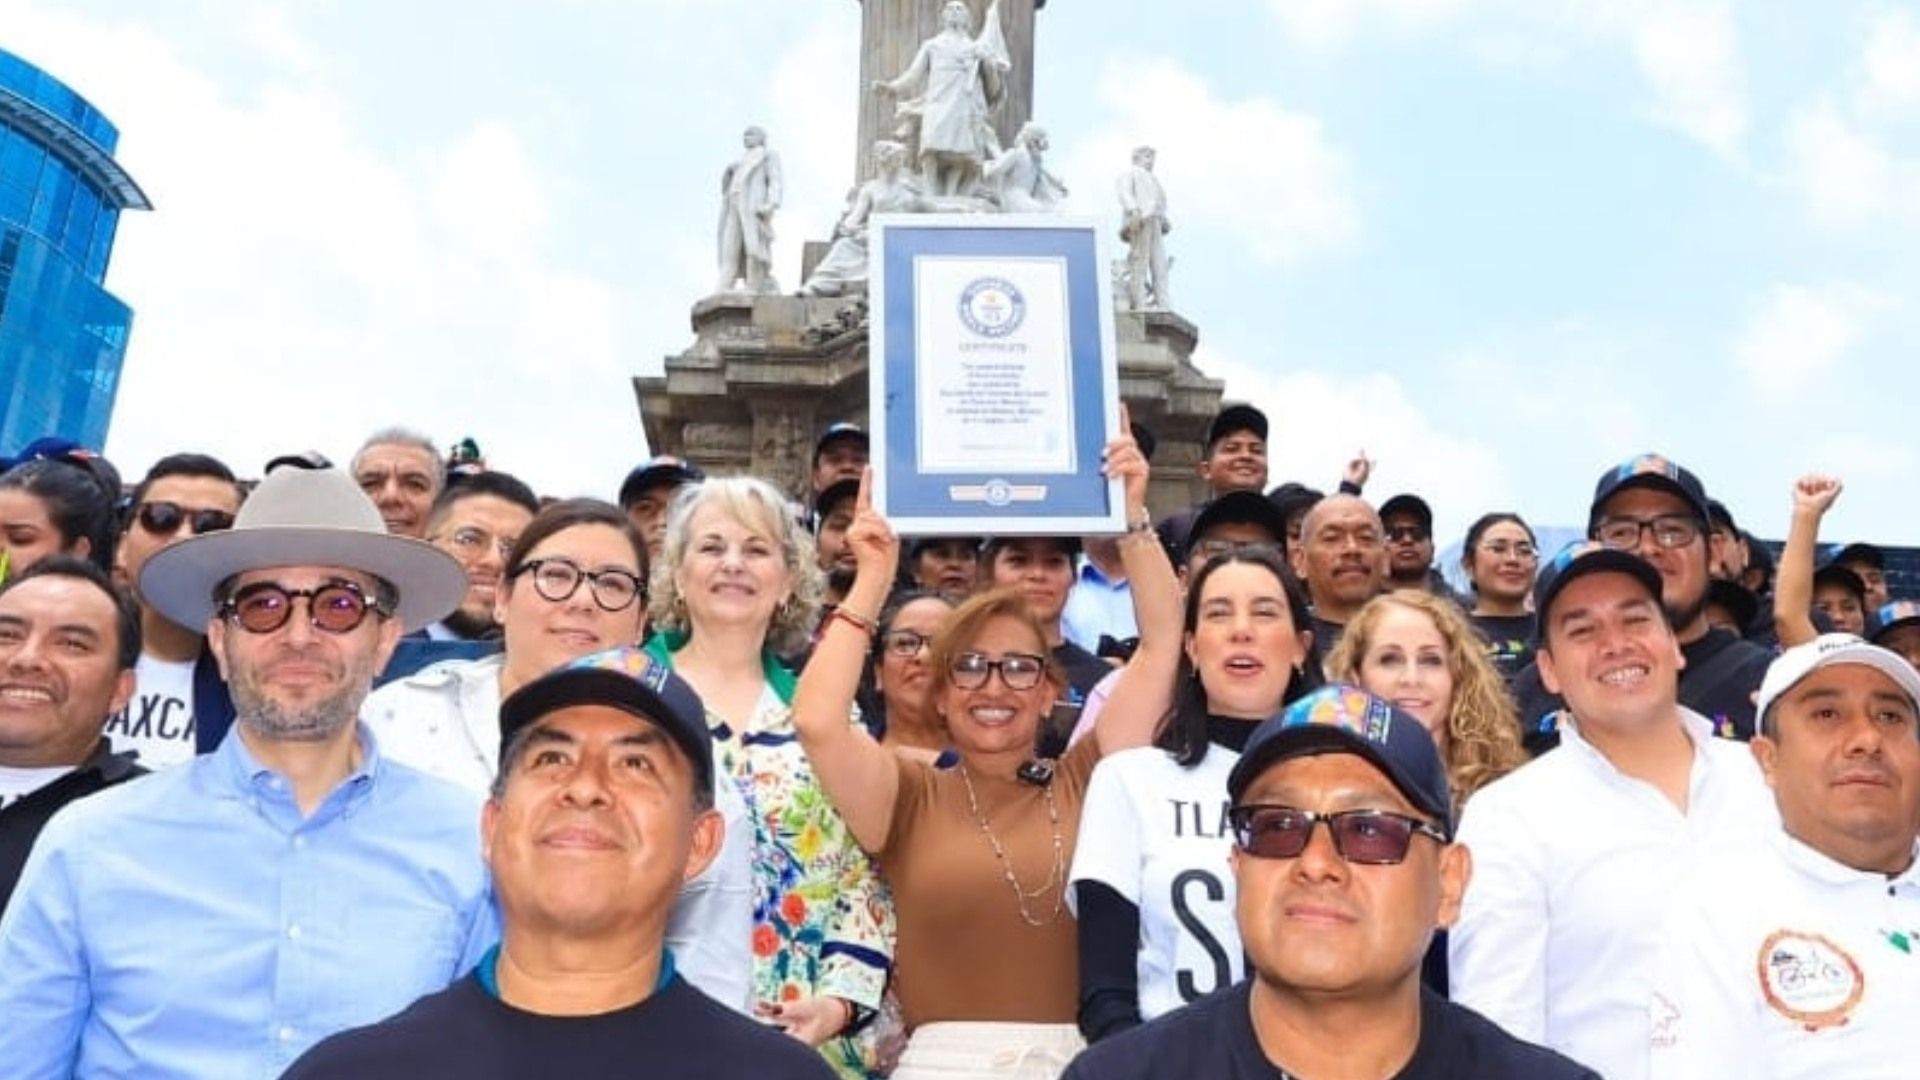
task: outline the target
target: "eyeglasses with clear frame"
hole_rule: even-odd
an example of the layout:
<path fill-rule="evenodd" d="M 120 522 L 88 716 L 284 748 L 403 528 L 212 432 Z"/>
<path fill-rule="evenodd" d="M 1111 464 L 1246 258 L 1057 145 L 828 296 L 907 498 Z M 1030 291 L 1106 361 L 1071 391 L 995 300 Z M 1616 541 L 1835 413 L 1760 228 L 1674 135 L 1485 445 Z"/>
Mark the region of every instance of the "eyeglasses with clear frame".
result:
<path fill-rule="evenodd" d="M 1595 538 L 1605 547 L 1616 550 L 1631 550 L 1637 547 L 1643 534 L 1651 532 L 1657 547 L 1670 550 L 1688 546 L 1701 534 L 1701 524 L 1687 515 L 1660 515 L 1648 518 L 1615 517 L 1602 520 L 1595 531 Z"/>
<path fill-rule="evenodd" d="M 977 652 L 964 652 L 954 656 L 949 665 L 949 680 L 956 689 L 975 690 L 985 686 L 996 670 L 1008 690 L 1021 691 L 1032 689 L 1040 683 L 1046 672 L 1046 659 L 1037 655 L 1022 653 L 1008 653 L 996 660 Z"/>
<path fill-rule="evenodd" d="M 462 559 L 477 559 L 491 546 L 496 550 L 503 561 L 510 559 L 512 549 L 518 537 L 495 536 L 483 529 L 471 526 L 465 526 L 454 530 L 446 538 Z"/>
<path fill-rule="evenodd" d="M 888 632 L 882 639 L 883 648 L 888 655 L 902 659 L 911 659 L 930 647 L 932 639 L 928 636 L 912 630 L 904 629 L 897 629 Z"/>
<path fill-rule="evenodd" d="M 1282 805 L 1250 804 L 1231 808 L 1229 820 L 1238 848 L 1250 856 L 1266 859 L 1290 859 L 1299 857 L 1309 845 L 1314 826 L 1325 822 L 1336 851 L 1345 862 L 1358 865 L 1393 865 L 1405 861 L 1414 835 L 1425 835 L 1442 844 L 1449 843 L 1446 833 L 1420 818 L 1385 810 L 1361 809 L 1322 813 Z"/>
<path fill-rule="evenodd" d="M 1535 562 L 1538 557 L 1538 549 L 1531 543 L 1524 541 L 1491 540 L 1483 542 L 1478 546 L 1480 550 L 1497 559 L 1504 559 L 1511 556 L 1523 562 Z"/>
<path fill-rule="evenodd" d="M 218 607 L 218 616 L 252 634 L 269 634 L 281 630 L 291 619 L 295 601 L 304 597 L 308 603 L 310 626 L 335 635 L 350 633 L 361 625 L 370 612 L 381 618 L 391 618 L 394 612 L 379 601 L 368 597 L 358 585 L 350 582 L 330 582 L 311 589 L 289 589 L 273 582 L 257 582 L 239 588 Z"/>
<path fill-rule="evenodd" d="M 608 612 L 619 612 L 631 606 L 644 595 L 643 583 L 637 575 L 623 569 L 609 567 L 593 571 L 585 570 L 570 560 L 558 557 L 529 560 L 513 570 L 509 577 L 515 578 L 530 574 L 535 591 L 549 602 L 560 603 L 574 596 L 584 582 L 588 582 L 595 605 Z"/>

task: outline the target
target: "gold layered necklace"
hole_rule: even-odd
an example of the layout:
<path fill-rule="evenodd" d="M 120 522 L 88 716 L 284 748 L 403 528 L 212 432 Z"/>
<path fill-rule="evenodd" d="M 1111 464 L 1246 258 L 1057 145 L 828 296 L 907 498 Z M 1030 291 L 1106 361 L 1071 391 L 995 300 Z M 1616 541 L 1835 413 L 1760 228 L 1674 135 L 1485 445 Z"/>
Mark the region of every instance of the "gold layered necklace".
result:
<path fill-rule="evenodd" d="M 987 841 L 1001 866 L 1005 879 L 1014 892 L 1020 916 L 1028 926 L 1045 927 L 1057 922 L 1063 910 L 1066 869 L 1063 838 L 1051 783 L 1042 788 L 1050 822 L 1053 854 L 1051 869 L 1041 884 L 1033 890 L 1027 890 L 1019 882 L 1010 858 L 1000 840 L 991 829 L 979 806 L 975 789 L 969 772 L 963 762 L 959 768 L 966 790 L 969 808 L 977 826 Z M 1029 908 L 1029 901 L 1041 899 L 1050 889 L 1055 892 L 1052 908 L 1043 918 L 1036 917 Z"/>

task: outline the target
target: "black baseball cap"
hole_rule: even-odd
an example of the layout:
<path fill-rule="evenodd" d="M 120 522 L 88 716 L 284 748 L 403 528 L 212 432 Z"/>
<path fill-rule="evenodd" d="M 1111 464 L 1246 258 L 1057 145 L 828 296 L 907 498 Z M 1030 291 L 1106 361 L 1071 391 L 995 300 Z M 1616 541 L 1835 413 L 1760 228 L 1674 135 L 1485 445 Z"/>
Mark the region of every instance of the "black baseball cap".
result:
<path fill-rule="evenodd" d="M 858 494 L 861 481 L 851 478 L 845 478 L 830 484 L 816 495 L 813 505 L 813 514 L 815 527 L 841 502 L 854 500 Z"/>
<path fill-rule="evenodd" d="M 1309 509 L 1325 497 L 1323 492 L 1295 481 L 1287 481 L 1275 487 L 1268 492 L 1267 497 L 1284 517 Z"/>
<path fill-rule="evenodd" d="M 1886 569 L 1886 558 L 1883 549 L 1874 544 L 1863 542 L 1854 542 L 1846 545 L 1837 552 L 1829 562 L 1836 564 L 1863 564 L 1882 571 Z"/>
<path fill-rule="evenodd" d="M 1706 503 L 1708 511 L 1708 519 L 1712 527 L 1716 529 L 1723 529 L 1736 534 L 1740 532 L 1739 528 L 1728 507 L 1718 499 L 1709 498 Z"/>
<path fill-rule="evenodd" d="M 696 483 L 705 480 L 705 472 L 697 465 L 674 455 L 659 455 L 633 469 L 621 484 L 618 495 L 618 502 L 623 509 L 631 506 L 646 490 L 663 485 L 677 486 L 687 483 Z"/>
<path fill-rule="evenodd" d="M 1297 757 L 1346 752 L 1362 757 L 1382 771 L 1414 807 L 1436 819 L 1442 832 L 1452 835 L 1450 790 L 1446 770 L 1430 734 L 1416 718 L 1356 686 L 1334 684 L 1321 687 L 1292 703 L 1280 713 L 1258 724 L 1228 778 L 1229 799 L 1237 804 L 1248 787 L 1272 765 Z"/>
<path fill-rule="evenodd" d="M 1266 415 L 1256 407 L 1245 403 L 1226 406 L 1220 410 L 1209 424 L 1206 435 L 1206 448 L 1209 452 L 1219 441 L 1236 432 L 1251 431 L 1264 441 L 1268 438 L 1269 424 Z"/>
<path fill-rule="evenodd" d="M 1266 530 L 1276 547 L 1284 546 L 1286 537 L 1285 518 L 1267 497 L 1257 492 L 1244 490 L 1227 493 L 1205 504 L 1192 519 L 1179 551 L 1182 562 L 1191 556 L 1193 545 L 1210 529 L 1225 524 L 1251 524 Z"/>
<path fill-rule="evenodd" d="M 828 426 L 816 441 L 811 462 L 816 465 L 827 447 L 834 442 L 843 441 L 857 442 L 863 449 L 870 450 L 870 438 L 867 432 L 857 425 L 847 422 L 838 422 Z"/>
<path fill-rule="evenodd" d="M 1378 513 L 1382 520 L 1397 514 L 1414 516 L 1430 535 L 1433 527 L 1433 513 L 1428 503 L 1417 495 L 1406 493 L 1396 495 L 1385 501 L 1380 507 Z"/>
<path fill-rule="evenodd" d="M 1643 586 L 1657 603 L 1662 602 L 1662 583 L 1658 571 L 1648 562 L 1634 554 L 1609 548 L 1589 539 L 1570 543 L 1543 567 L 1535 584 L 1534 597 L 1540 636 L 1544 639 L 1552 605 L 1559 593 L 1575 580 L 1595 573 L 1612 572 L 1627 574 Z"/>
<path fill-rule="evenodd" d="M 1743 632 L 1753 624 L 1759 613 L 1759 599 L 1753 592 L 1736 582 L 1723 579 L 1715 579 L 1708 584 L 1707 603 L 1725 608 Z"/>
<path fill-rule="evenodd" d="M 1603 506 L 1612 496 L 1622 491 L 1635 488 L 1647 488 L 1663 491 L 1676 496 L 1686 503 L 1690 512 L 1704 525 L 1711 525 L 1712 519 L 1704 486 L 1695 474 L 1659 454 L 1647 453 L 1629 459 L 1602 474 L 1597 483 L 1590 508 L 1588 532 L 1591 537 L 1598 526 Z"/>
<path fill-rule="evenodd" d="M 551 671 L 514 691 L 499 705 L 500 757 L 503 768 L 509 747 L 519 733 L 557 710 L 593 704 L 620 710 L 651 723 L 668 735 L 687 757 L 701 790 L 711 790 L 714 784 L 713 751 L 700 695 L 659 661 L 638 647 L 625 646 L 584 656 Z"/>
<path fill-rule="evenodd" d="M 1838 586 L 1847 590 L 1857 597 L 1865 608 L 1867 587 L 1863 578 L 1857 572 L 1835 560 L 1817 568 L 1813 576 L 1813 584 L 1816 588 L 1823 585 Z"/>

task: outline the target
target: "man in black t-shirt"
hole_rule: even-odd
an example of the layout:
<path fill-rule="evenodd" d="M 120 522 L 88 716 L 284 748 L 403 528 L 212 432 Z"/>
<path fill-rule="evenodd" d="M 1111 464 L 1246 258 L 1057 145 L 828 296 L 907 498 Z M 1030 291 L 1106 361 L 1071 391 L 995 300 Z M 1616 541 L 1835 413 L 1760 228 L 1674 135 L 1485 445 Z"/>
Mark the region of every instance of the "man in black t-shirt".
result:
<path fill-rule="evenodd" d="M 1718 736 L 1748 740 L 1754 733 L 1753 697 L 1772 658 L 1766 650 L 1723 629 L 1712 627 L 1706 616 L 1711 566 L 1723 561 L 1725 536 L 1714 532 L 1705 489 L 1696 475 L 1658 454 L 1642 454 L 1604 472 L 1597 483 L 1590 510 L 1588 537 L 1610 548 L 1636 553 L 1661 575 L 1663 601 L 1685 659 L 1679 683 L 1679 703 L 1709 718 Z M 1558 713 L 1565 704 L 1541 684 L 1536 667 L 1523 670 L 1512 683 L 1527 747 L 1537 754 L 1558 744 Z"/>
<path fill-rule="evenodd" d="M 467 1080 L 548 1076 L 585 1080 L 655 1076 L 689 1080 L 831 1080 L 832 1070 L 802 1040 L 816 1043 L 853 1019 L 795 1011 L 779 1018 L 788 1035 L 735 1014 L 678 978 L 663 939 L 670 908 L 682 884 L 697 875 L 722 848 L 724 824 L 713 806 L 715 769 L 702 703 L 691 688 L 635 647 L 585 656 L 516 690 L 500 704 L 501 767 L 480 828 L 503 922 L 503 939 L 465 979 L 380 1023 L 334 1035 L 295 1062 L 284 1080 L 405 1076 Z"/>
<path fill-rule="evenodd" d="M 1421 988 L 1420 964 L 1436 929 L 1454 920 L 1471 872 L 1466 850 L 1453 844 L 1447 772 L 1430 737 L 1415 719 L 1357 688 L 1335 685 L 1316 690 L 1257 728 L 1229 776 L 1231 865 L 1237 888 L 1236 920 L 1252 973 L 1247 980 L 1092 1047 L 1071 1064 L 1062 1080 L 1122 1080 L 1197 1077 L 1220 1080 L 1365 1076 L 1382 1080 L 1598 1080 L 1596 1074 L 1544 1048 L 1517 1041 L 1484 1018 Z"/>

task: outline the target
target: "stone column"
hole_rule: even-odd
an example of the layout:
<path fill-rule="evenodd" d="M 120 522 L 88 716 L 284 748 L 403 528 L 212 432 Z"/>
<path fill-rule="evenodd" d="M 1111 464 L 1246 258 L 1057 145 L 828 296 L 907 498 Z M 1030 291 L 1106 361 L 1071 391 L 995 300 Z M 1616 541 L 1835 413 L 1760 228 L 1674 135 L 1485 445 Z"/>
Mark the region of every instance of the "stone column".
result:
<path fill-rule="evenodd" d="M 869 148 L 876 139 L 889 137 L 895 129 L 894 98 L 869 91 L 873 81 L 894 78 L 912 62 L 921 43 L 941 31 L 940 13 L 947 0 L 860 0 L 863 7 L 862 46 L 859 87 L 860 126 L 856 145 L 856 175 L 861 182 L 871 177 Z M 1001 20 L 1013 63 L 1008 98 L 997 113 L 996 126 L 1002 145 L 1010 145 L 1019 127 L 1031 118 L 1033 101 L 1035 13 L 1047 0 L 1001 0 Z M 989 0 L 965 0 L 973 13 L 976 30 L 983 24 Z"/>

